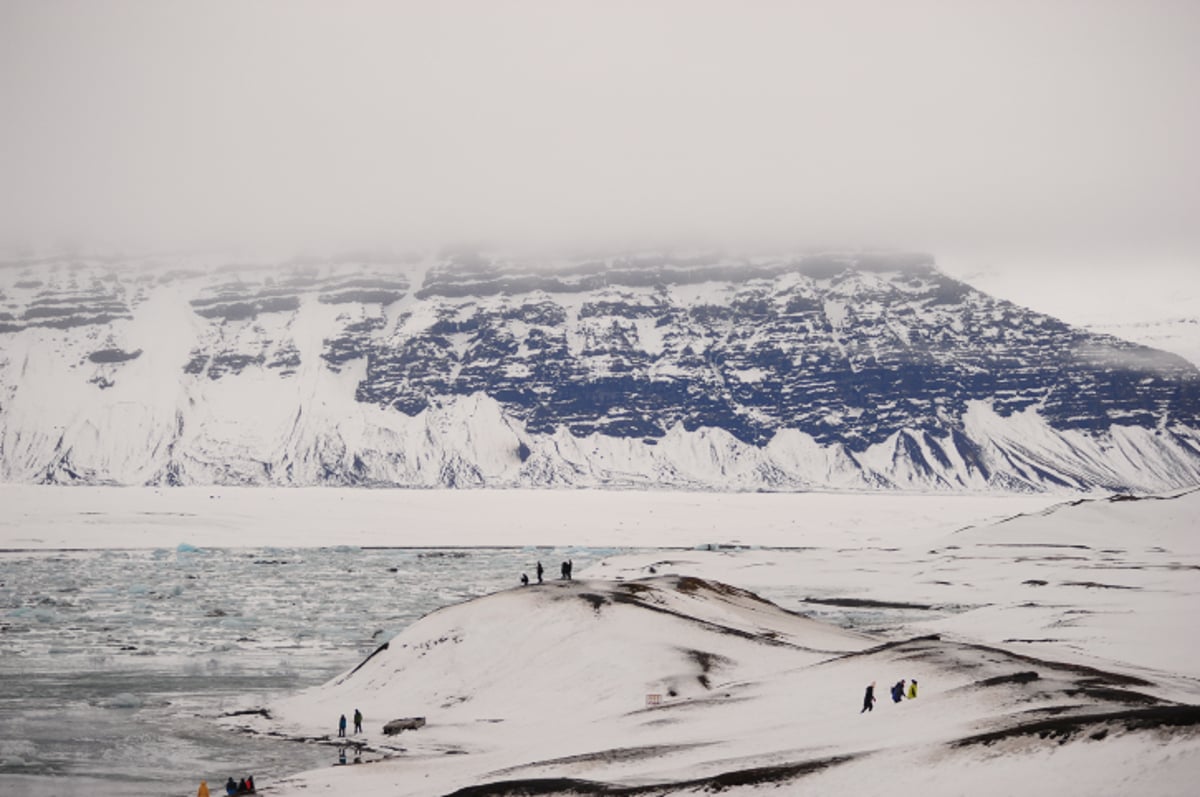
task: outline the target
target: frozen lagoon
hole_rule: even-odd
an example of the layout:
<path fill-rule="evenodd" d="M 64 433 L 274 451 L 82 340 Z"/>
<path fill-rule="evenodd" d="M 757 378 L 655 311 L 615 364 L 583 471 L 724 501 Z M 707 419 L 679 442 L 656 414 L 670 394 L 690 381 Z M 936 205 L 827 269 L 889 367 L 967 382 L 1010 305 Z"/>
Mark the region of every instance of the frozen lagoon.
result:
<path fill-rule="evenodd" d="M 541 556 L 548 572 L 569 556 L 579 568 L 612 551 L 573 549 L 372 549 L 339 547 L 319 549 L 273 548 L 8 552 L 0 555 L 0 791 L 30 795 L 103 794 L 148 795 L 193 794 L 200 778 L 223 783 L 225 776 L 253 774 L 264 785 L 287 773 L 333 763 L 335 750 L 236 734 L 212 723 L 214 716 L 322 681 L 353 664 L 427 611 L 513 585 L 532 557 Z"/>

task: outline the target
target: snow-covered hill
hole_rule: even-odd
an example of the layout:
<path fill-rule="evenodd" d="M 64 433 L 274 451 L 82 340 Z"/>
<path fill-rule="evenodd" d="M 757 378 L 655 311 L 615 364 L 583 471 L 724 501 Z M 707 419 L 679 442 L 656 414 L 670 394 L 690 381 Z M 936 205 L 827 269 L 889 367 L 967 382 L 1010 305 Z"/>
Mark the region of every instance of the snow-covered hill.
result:
<path fill-rule="evenodd" d="M 1200 372 L 1183 358 L 1080 329 L 988 296 L 939 272 L 925 255 L 856 253 L 744 258 L 652 255 L 544 263 L 461 254 L 429 259 L 230 264 L 69 259 L 5 264 L 0 270 L 0 479 L 42 483 L 480 486 L 647 486 L 731 489 L 880 488 L 966 490 L 1090 489 L 1158 491 L 1200 483 Z"/>
<path fill-rule="evenodd" d="M 304 794 L 328 788 L 363 794 L 421 795 L 618 794 L 666 795 L 786 789 L 786 794 L 961 794 L 967 771 L 989 775 L 990 784 L 971 793 L 1011 794 L 1016 784 L 1034 777 L 1033 794 L 1102 793 L 1115 774 L 1131 793 L 1188 794 L 1190 774 L 1200 754 L 1200 707 L 1160 696 L 1163 686 L 1119 670 L 1042 659 L 960 639 L 925 636 L 886 643 L 797 616 L 738 588 L 690 576 L 672 575 L 625 581 L 559 581 L 510 590 L 435 612 L 407 629 L 358 666 L 327 684 L 277 703 L 260 715 L 235 721 L 244 728 L 334 745 L 337 717 L 363 710 L 365 729 L 344 741 L 351 757 L 359 744 L 365 765 L 320 769 L 272 786 L 280 794 Z M 416 715 L 425 726 L 393 737 L 383 734 L 384 723 Z M 892 702 L 888 693 L 892 683 L 918 681 L 917 699 Z M 874 682 L 877 703 L 863 714 L 864 687 Z M 1085 772 L 1061 773 L 1072 765 L 1084 765 Z"/>

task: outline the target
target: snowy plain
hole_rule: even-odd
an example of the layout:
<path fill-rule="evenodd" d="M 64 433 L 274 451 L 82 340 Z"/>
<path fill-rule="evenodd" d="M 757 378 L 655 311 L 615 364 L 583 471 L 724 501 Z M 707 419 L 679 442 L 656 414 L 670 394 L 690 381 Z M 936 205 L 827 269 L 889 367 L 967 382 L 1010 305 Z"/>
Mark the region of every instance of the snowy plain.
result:
<path fill-rule="evenodd" d="M 565 583 L 547 560 L 547 585 L 504 589 L 460 603 L 444 596 L 364 664 L 352 648 L 341 676 L 298 693 L 231 697 L 221 705 L 270 713 L 219 719 L 233 739 L 291 739 L 330 763 L 338 746 L 334 718 L 360 707 L 368 717 L 362 734 L 352 736 L 364 764 L 318 768 L 259 784 L 270 795 L 350 792 L 360 795 L 514 794 L 535 787 L 543 793 L 730 794 L 1191 794 L 1200 769 L 1196 703 L 1200 703 L 1200 647 L 1192 630 L 1200 596 L 1200 492 L 1164 498 L 1066 500 L 1055 496 L 947 496 L 876 494 L 713 494 L 652 492 L 37 488 L 1 487 L 0 547 L 24 556 L 57 555 L 68 549 L 285 546 L 349 557 L 374 554 L 372 548 L 514 546 L 509 584 L 551 545 L 605 545 L 605 557 L 577 563 L 576 580 Z M 898 678 L 919 680 L 919 698 L 893 705 L 887 689 Z M 427 726 L 395 737 L 382 734 L 384 721 L 424 715 Z M 873 712 L 860 715 L 863 688 L 875 680 L 878 702 Z"/>

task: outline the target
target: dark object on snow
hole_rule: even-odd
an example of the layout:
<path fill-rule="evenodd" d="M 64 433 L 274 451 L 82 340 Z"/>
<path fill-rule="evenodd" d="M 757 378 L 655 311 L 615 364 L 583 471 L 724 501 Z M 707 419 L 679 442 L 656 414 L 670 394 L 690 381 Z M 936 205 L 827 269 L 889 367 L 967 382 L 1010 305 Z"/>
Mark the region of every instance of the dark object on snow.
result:
<path fill-rule="evenodd" d="M 383 725 L 383 732 L 387 735 L 395 735 L 405 730 L 416 730 L 427 724 L 424 717 L 397 718 Z"/>
<path fill-rule="evenodd" d="M 538 584 L 543 583 L 543 574 L 544 570 L 541 562 L 539 560 L 536 565 L 536 576 Z"/>
<path fill-rule="evenodd" d="M 354 733 L 357 734 L 362 732 L 362 726 L 363 716 L 360 710 L 356 708 L 354 714 Z"/>
<path fill-rule="evenodd" d="M 869 711 L 873 711 L 873 706 L 876 700 L 874 693 L 875 682 L 873 682 L 867 686 L 864 696 L 863 707 L 860 713 Z"/>
<path fill-rule="evenodd" d="M 225 787 L 227 795 L 233 795 L 237 793 L 238 785 L 231 776 L 227 781 Z"/>
<path fill-rule="evenodd" d="M 529 580 L 527 574 L 522 573 L 520 579 L 522 586 L 528 586 Z"/>
<path fill-rule="evenodd" d="M 340 716 L 338 727 L 338 737 L 345 737 L 347 724 L 346 716 L 344 714 Z"/>
<path fill-rule="evenodd" d="M 905 690 L 905 682 L 903 678 L 891 688 L 891 695 L 894 702 L 899 703 L 903 699 Z"/>

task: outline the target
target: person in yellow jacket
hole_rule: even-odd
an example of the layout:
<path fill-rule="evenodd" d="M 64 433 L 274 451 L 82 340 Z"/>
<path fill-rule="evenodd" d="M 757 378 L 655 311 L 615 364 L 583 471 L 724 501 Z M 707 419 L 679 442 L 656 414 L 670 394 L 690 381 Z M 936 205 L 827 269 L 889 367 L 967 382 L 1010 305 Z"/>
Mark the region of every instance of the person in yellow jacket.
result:
<path fill-rule="evenodd" d="M 916 679 L 912 679 L 908 690 L 907 697 L 909 699 L 915 699 L 917 696 L 917 690 L 918 688 Z"/>
<path fill-rule="evenodd" d="M 210 793 L 206 781 L 202 780 L 199 787 L 197 797 L 210 797 Z"/>

